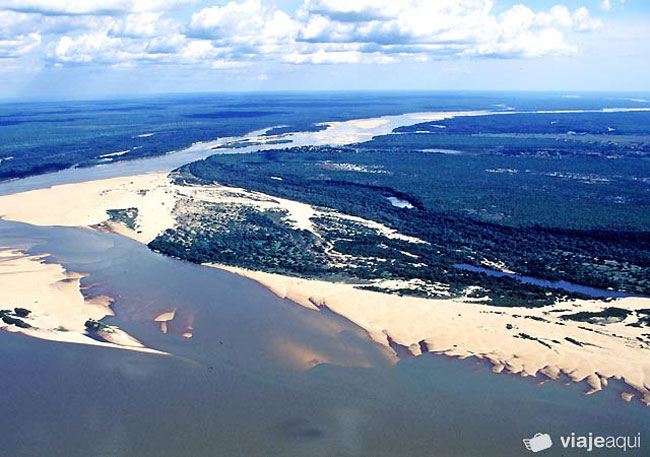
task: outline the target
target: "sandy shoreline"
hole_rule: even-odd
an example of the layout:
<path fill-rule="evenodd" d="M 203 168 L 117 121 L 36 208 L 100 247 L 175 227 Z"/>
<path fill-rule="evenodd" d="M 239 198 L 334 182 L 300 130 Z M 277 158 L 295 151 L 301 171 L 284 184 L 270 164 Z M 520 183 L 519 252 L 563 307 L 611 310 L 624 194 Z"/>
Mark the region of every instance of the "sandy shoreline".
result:
<path fill-rule="evenodd" d="M 220 265 L 209 265 L 256 280 L 278 296 L 314 310 L 325 308 L 344 317 L 367 331 L 373 340 L 388 347 L 391 341 L 407 348 L 414 356 L 427 352 L 462 358 L 473 356 L 490 361 L 494 371 L 531 376 L 542 374 L 552 379 L 558 379 L 563 373 L 576 382 L 586 381 L 590 388 L 588 395 L 601 390 L 610 378 L 623 380 L 631 390 L 622 395 L 627 401 L 635 397 L 650 407 L 650 361 L 647 356 L 648 347 L 637 342 L 638 331 L 627 326 L 625 322 L 607 324 L 607 333 L 604 327 L 587 323 L 562 320 L 558 316 L 581 311 L 600 311 L 604 306 L 602 302 L 585 300 L 561 303 L 539 309 L 519 308 L 502 308 L 466 303 L 458 299 L 427 299 L 394 295 L 357 289 L 354 285 L 290 277 Z M 606 304 L 630 310 L 650 306 L 650 300 L 642 298 L 625 298 Z"/>
<path fill-rule="evenodd" d="M 414 355 L 429 352 L 456 357 L 474 356 L 491 362 L 495 371 L 531 376 L 539 373 L 555 379 L 564 374 L 576 382 L 586 381 L 592 394 L 603 388 L 610 378 L 623 380 L 630 389 L 622 395 L 627 401 L 634 397 L 650 406 L 650 363 L 648 343 L 642 337 L 644 329 L 628 325 L 635 320 L 631 317 L 620 322 L 590 323 L 560 319 L 562 315 L 585 311 L 598 311 L 614 306 L 632 311 L 650 307 L 650 298 L 624 298 L 605 303 L 597 301 L 572 301 L 541 308 L 500 308 L 466 302 L 462 299 L 424 299 L 357 289 L 354 285 L 296 278 L 223 266 L 215 266 L 260 282 L 279 296 L 316 311 L 325 308 L 344 317 L 365 330 L 374 341 L 388 347 L 391 341 L 407 348 Z M 0 197 L 0 214 L 6 219 L 41 225 L 76 226 L 112 230 L 145 243 L 166 229 L 174 226 L 174 208 L 181 203 L 194 201 L 223 202 L 287 210 L 288 219 L 296 229 L 310 229 L 310 218 L 320 210 L 305 204 L 218 185 L 187 187 L 174 185 L 166 174 L 158 173 L 72 184 Z M 138 208 L 132 229 L 119 222 L 108 222 L 108 209 Z M 372 221 L 363 221 L 377 230 L 391 230 Z M 157 318 L 162 331 L 171 314 Z M 389 232 L 393 237 L 404 235 Z"/>
<path fill-rule="evenodd" d="M 2 308 L 11 319 L 16 319 L 27 325 L 23 327 L 0 320 L 0 329 L 11 332 L 18 332 L 34 337 L 48 340 L 133 350 L 161 354 L 162 352 L 147 348 L 140 342 L 116 326 L 106 326 L 96 330 L 89 330 L 85 324 L 88 320 L 98 321 L 107 316 L 113 315 L 110 305 L 112 301 L 109 297 L 101 296 L 88 299 L 82 295 L 80 280 L 87 275 L 67 271 L 60 264 L 48 263 L 45 255 L 33 256 L 18 250 L 0 248 L 0 289 L 3 293 Z M 29 311 L 27 316 L 17 315 L 13 308 L 23 308 Z"/>
<path fill-rule="evenodd" d="M 594 393 L 606 385 L 609 378 L 622 379 L 631 389 L 623 395 L 628 400 L 635 397 L 650 405 L 650 364 L 647 341 L 643 337 L 643 328 L 631 327 L 628 322 L 596 324 L 563 320 L 559 316 L 580 311 L 600 311 L 609 305 L 631 310 L 650 308 L 650 299 L 628 298 L 605 303 L 596 301 L 567 302 L 539 309 L 490 307 L 457 299 L 422 299 L 357 289 L 353 285 L 301 279 L 223 266 L 218 267 L 260 282 L 277 295 L 314 310 L 326 308 L 346 318 L 367 331 L 371 338 L 378 343 L 388 346 L 389 340 L 406 347 L 415 355 L 425 351 L 457 357 L 474 356 L 491 361 L 495 370 L 527 376 L 542 373 L 551 378 L 565 374 L 575 381 L 586 381 Z M 286 211 L 288 222 L 297 229 L 313 230 L 311 219 L 322 211 L 306 204 L 239 189 L 216 186 L 175 186 L 165 172 L 160 172 L 62 185 L 0 197 L 0 216 L 6 219 L 44 226 L 56 225 L 111 230 L 146 244 L 175 223 L 174 208 L 182 202 L 225 203 Z M 376 222 L 338 213 L 338 217 L 351 218 L 387 236 L 401 237 L 410 242 L 418 242 Z M 485 115 L 489 112 L 465 112 L 461 113 L 416 113 L 409 115 L 414 121 L 435 120 L 462 115 Z M 385 118 L 350 121 L 356 129 L 369 130 L 391 127 Z M 138 209 L 130 228 L 122 221 L 110 220 L 107 210 Z M 328 127 L 330 143 L 334 133 L 344 139 L 353 133 L 345 123 L 333 123 Z M 162 331 L 166 330 L 168 316 L 162 315 L 158 322 Z M 312 139 L 322 136 L 324 132 L 315 132 Z"/>

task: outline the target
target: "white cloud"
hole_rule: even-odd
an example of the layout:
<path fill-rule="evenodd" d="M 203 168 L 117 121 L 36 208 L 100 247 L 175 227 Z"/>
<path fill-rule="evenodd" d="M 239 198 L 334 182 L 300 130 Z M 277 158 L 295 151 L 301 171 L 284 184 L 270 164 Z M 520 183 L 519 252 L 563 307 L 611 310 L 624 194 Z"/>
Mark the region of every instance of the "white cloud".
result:
<path fill-rule="evenodd" d="M 40 44 L 41 40 L 41 36 L 35 32 L 27 35 L 19 35 L 9 39 L 0 39 L 0 59 L 5 58 L 13 58 L 22 56 Z"/>
<path fill-rule="evenodd" d="M 139 13 L 130 14 L 124 17 L 114 19 L 109 33 L 114 36 L 138 38 L 139 37 L 151 37 L 175 33 L 178 28 L 174 22 L 168 19 L 163 18 L 161 13 L 147 12 Z"/>
<path fill-rule="evenodd" d="M 293 38 L 298 29 L 298 25 L 289 15 L 282 11 L 263 4 L 260 0 L 245 0 L 241 2 L 232 1 L 223 6 L 215 6 L 203 9 L 192 16 L 188 31 L 188 35 L 195 37 L 213 39 L 219 41 L 236 42 L 250 44 L 261 44 L 276 43 Z"/>
<path fill-rule="evenodd" d="M 186 46 L 188 41 L 185 36 L 178 34 L 172 34 L 170 35 L 161 36 L 153 38 L 146 43 L 144 50 L 150 54 L 168 54 L 172 55 L 178 53 Z"/>
<path fill-rule="evenodd" d="M 31 13 L 37 13 L 45 15 L 121 15 L 135 12 L 158 11 L 171 9 L 189 3 L 193 0 L 0 0 L 0 9 Z"/>
<path fill-rule="evenodd" d="M 51 56 L 56 60 L 60 62 L 76 63 L 89 62 L 100 59 L 106 62 L 120 59 L 114 59 L 120 55 L 121 39 L 109 37 L 104 33 L 100 33 L 82 34 L 75 38 L 64 36 L 58 40 L 52 48 Z M 125 53 L 121 53 L 123 58 L 127 55 Z"/>
<path fill-rule="evenodd" d="M 195 40 L 189 42 L 182 48 L 178 54 L 184 61 L 205 61 L 216 57 L 216 50 L 210 40 Z"/>
<path fill-rule="evenodd" d="M 191 40 L 180 34 L 165 35 L 147 39 L 113 36 L 107 28 L 106 30 L 83 34 L 75 37 L 64 36 L 48 47 L 48 59 L 57 64 L 87 64 L 91 63 L 111 65 L 117 68 L 122 68 L 142 64 L 168 64 L 201 66 L 214 69 L 235 68 L 248 64 L 227 58 L 232 54 L 231 49 L 215 46 L 211 40 Z"/>
<path fill-rule="evenodd" d="M 353 1 L 347 0 L 305 0 L 301 13 L 304 17 L 313 14 L 322 16 L 334 21 L 355 23 L 362 22 L 367 22 L 377 20 L 389 20 L 395 17 L 400 9 L 399 2 L 390 0 L 357 0 Z"/>
<path fill-rule="evenodd" d="M 23 13 L 7 10 L 0 10 L 0 38 L 12 38 L 18 35 L 24 35 L 32 33 L 38 33 L 42 35 L 51 34 L 69 33 L 75 30 L 82 30 L 91 29 L 99 27 L 106 22 L 106 19 L 98 17 L 54 16 L 45 16 L 38 14 Z"/>
<path fill-rule="evenodd" d="M 21 34 L 28 33 L 30 29 L 32 30 L 30 22 L 30 15 L 18 13 L 10 11 L 0 11 L 0 39 L 11 39 Z"/>
<path fill-rule="evenodd" d="M 595 30 L 603 24 L 600 20 L 592 19 L 588 9 L 584 7 L 580 7 L 573 11 L 571 16 L 573 21 L 571 25 L 573 28 L 579 31 L 591 31 Z"/>
<path fill-rule="evenodd" d="M 387 63 L 461 57 L 529 58 L 552 55 L 571 55 L 579 50 L 566 36 L 576 39 L 576 32 L 592 32 L 601 24 L 584 8 L 570 9 L 561 4 L 544 11 L 535 11 L 520 3 L 500 13 L 494 12 L 492 0 L 306 0 L 293 16 L 263 0 L 231 0 L 221 5 L 186 11 L 187 23 L 178 23 L 180 16 L 168 14 L 170 9 L 183 5 L 190 5 L 194 0 L 0 0 L 0 42 L 5 56 L 20 56 L 38 48 L 43 58 L 55 64 L 103 64 L 121 67 L 148 63 L 193 65 L 216 69 L 231 69 L 262 61 L 295 64 Z"/>
<path fill-rule="evenodd" d="M 264 4 L 259 0 L 244 0 L 242 1 L 232 1 L 222 6 L 215 6 L 203 9 L 193 15 L 186 31 L 188 37 L 195 39 L 211 40 L 215 47 L 219 48 L 220 59 L 241 62 L 248 62 L 258 60 L 280 61 L 283 55 L 293 52 L 296 45 L 295 37 L 299 29 L 299 24 L 285 12 Z M 212 65 L 216 68 L 227 68 L 224 63 Z"/>
<path fill-rule="evenodd" d="M 403 0 L 398 2 L 386 0 L 359 0 L 354 2 L 343 0 L 306 0 L 301 10 L 302 25 L 298 40 L 311 43 L 357 43 L 366 45 L 375 52 L 381 48 L 390 53 L 403 52 L 407 54 L 418 52 L 433 55 L 474 55 L 504 57 L 522 57 L 573 53 L 577 49 L 565 41 L 564 32 L 594 30 L 600 23 L 591 18 L 587 9 L 579 8 L 573 11 L 562 5 L 537 13 L 523 5 L 516 5 L 499 15 L 492 12 L 492 2 L 488 0 Z"/>

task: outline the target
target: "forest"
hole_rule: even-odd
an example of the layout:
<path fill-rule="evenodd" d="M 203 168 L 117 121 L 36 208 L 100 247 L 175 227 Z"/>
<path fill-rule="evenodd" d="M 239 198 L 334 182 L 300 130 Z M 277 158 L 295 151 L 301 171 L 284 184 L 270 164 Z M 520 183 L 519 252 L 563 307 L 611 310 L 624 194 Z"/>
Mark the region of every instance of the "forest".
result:
<path fill-rule="evenodd" d="M 406 235 L 419 238 L 426 243 L 412 244 L 320 220 L 314 222 L 339 254 L 365 260 L 350 268 L 331 268 L 324 266 L 318 241 L 307 238 L 299 241 L 313 257 L 301 257 L 300 266 L 285 261 L 284 231 L 292 231 L 266 215 L 253 223 L 268 240 L 277 240 L 280 244 L 259 240 L 252 244 L 213 233 L 208 224 L 187 243 L 180 227 L 153 241 L 152 248 L 192 261 L 212 261 L 294 275 L 367 280 L 386 278 L 447 284 L 452 295 L 460 295 L 476 284 L 481 288 L 472 295 L 488 297 L 491 304 L 537 306 L 551 303 L 559 296 L 577 295 L 522 283 L 512 278 L 498 278 L 455 268 L 457 264 L 480 265 L 487 261 L 524 275 L 650 296 L 650 213 L 647 200 L 648 182 L 641 180 L 646 170 L 638 163 L 621 160 L 614 174 L 610 159 L 593 160 L 571 156 L 564 158 L 519 157 L 515 163 L 500 155 L 438 153 L 402 148 L 381 150 L 356 146 L 347 148 L 303 147 L 263 151 L 243 156 L 216 155 L 180 168 L 176 180 L 180 185 L 218 183 L 312 204 L 382 223 Z M 388 198 L 410 202 L 410 207 L 396 207 Z M 422 288 L 400 292 L 429 295 Z M 242 230 L 236 219 L 231 230 Z M 241 233 L 259 232 L 249 228 Z"/>

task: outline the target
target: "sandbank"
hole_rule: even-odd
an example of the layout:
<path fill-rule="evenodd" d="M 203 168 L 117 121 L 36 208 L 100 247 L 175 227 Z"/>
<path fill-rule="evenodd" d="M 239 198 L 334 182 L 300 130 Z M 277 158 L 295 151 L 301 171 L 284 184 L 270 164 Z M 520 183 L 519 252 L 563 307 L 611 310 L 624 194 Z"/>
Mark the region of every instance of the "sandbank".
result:
<path fill-rule="evenodd" d="M 365 329 L 373 340 L 382 345 L 399 344 L 415 355 L 428 352 L 463 358 L 473 356 L 490 361 L 495 371 L 531 376 L 541 374 L 553 379 L 565 375 L 577 382 L 585 382 L 589 393 L 597 392 L 611 379 L 623 380 L 643 403 L 650 405 L 650 370 L 649 345 L 643 334 L 647 329 L 631 326 L 632 316 L 620 322 L 588 323 L 562 319 L 561 316 L 582 311 L 598 311 L 614 306 L 632 311 L 650 307 L 650 299 L 629 297 L 606 302 L 595 300 L 568 301 L 541 308 L 501 308 L 484 305 L 462 297 L 431 299 L 403 296 L 358 289 L 355 285 L 303 279 L 219 265 L 217 267 L 258 281 L 276 294 L 315 311 L 326 308 Z M 174 209 L 196 201 L 254 206 L 261 209 L 281 209 L 286 211 L 286 220 L 297 229 L 313 230 L 312 217 L 333 213 L 325 209 L 242 189 L 219 186 L 175 186 L 169 177 L 161 173 L 72 184 L 0 197 L 0 212 L 5 218 L 32 224 L 92 227 L 113 230 L 145 243 L 175 224 Z M 138 208 L 134 231 L 119 223 L 108 223 L 106 209 Z M 389 236 L 400 237 L 405 236 L 379 223 L 337 213 L 338 217 L 351 218 Z M 319 360 L 317 355 L 300 355 L 299 360 Z M 160 325 L 169 323 L 170 314 L 159 316 Z M 404 237 L 408 242 L 417 243 L 421 240 Z"/>
<path fill-rule="evenodd" d="M 0 329 L 12 332 L 18 332 L 34 337 L 48 340 L 125 349 L 162 354 L 162 352 L 147 348 L 140 342 L 116 326 L 106 326 L 98 330 L 88 330 L 84 324 L 90 319 L 97 321 L 113 314 L 110 307 L 111 301 L 110 297 L 100 296 L 89 299 L 84 297 L 81 291 L 80 280 L 86 275 L 67 271 L 62 265 L 47 262 L 47 255 L 29 255 L 19 250 L 0 248 L 0 289 L 3 293 L 2 309 L 10 312 L 12 316 L 29 325 L 26 329 L 0 320 Z M 15 307 L 29 310 L 28 316 L 17 316 L 13 311 Z"/>

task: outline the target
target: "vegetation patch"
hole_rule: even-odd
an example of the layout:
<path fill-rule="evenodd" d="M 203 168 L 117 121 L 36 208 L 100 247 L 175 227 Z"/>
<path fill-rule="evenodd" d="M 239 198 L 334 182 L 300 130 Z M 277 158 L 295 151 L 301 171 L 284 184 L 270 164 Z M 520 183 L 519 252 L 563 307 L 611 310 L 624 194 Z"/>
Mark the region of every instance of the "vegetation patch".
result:
<path fill-rule="evenodd" d="M 110 209 L 106 211 L 109 217 L 110 222 L 122 224 L 132 230 L 136 230 L 137 226 L 136 222 L 138 214 L 138 209 L 134 207 L 130 208 L 120 209 Z"/>
<path fill-rule="evenodd" d="M 573 314 L 560 316 L 562 319 L 583 322 L 588 322 L 593 324 L 604 323 L 609 323 L 620 322 L 626 319 L 631 313 L 631 312 L 625 309 L 614 307 L 608 307 L 599 312 L 588 312 L 586 311 Z"/>
<path fill-rule="evenodd" d="M 102 322 L 92 319 L 88 319 L 84 324 L 85 327 L 89 330 L 98 331 L 109 330 L 110 328 L 108 325 Z"/>
<path fill-rule="evenodd" d="M 31 328 L 31 325 L 27 323 L 20 319 L 11 316 L 7 314 L 3 314 L 1 318 L 3 322 L 9 325 L 13 325 L 20 328 Z"/>

